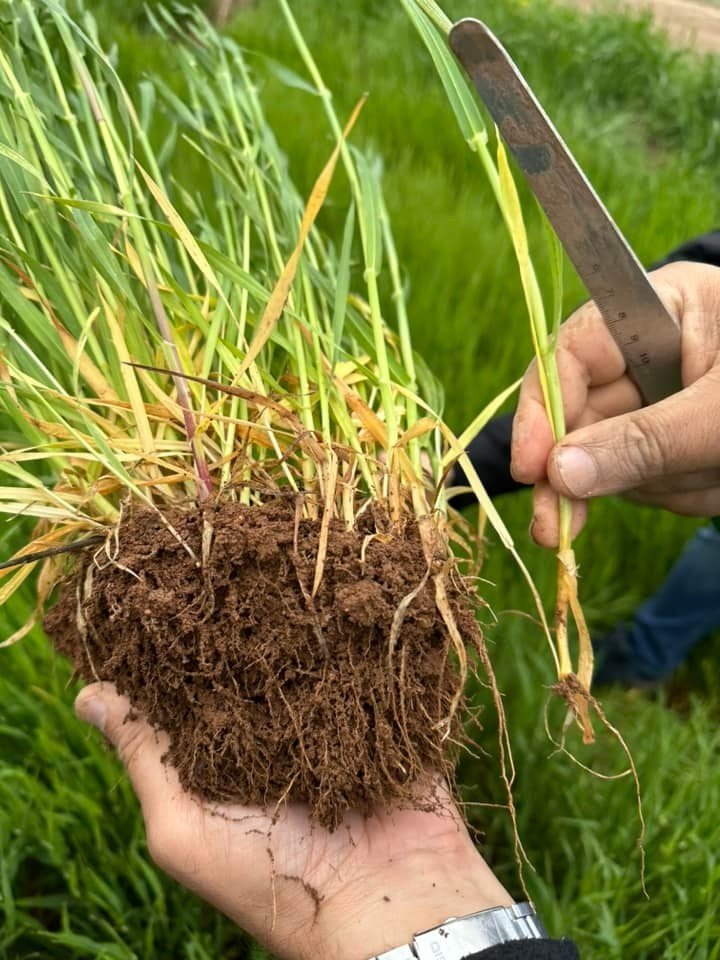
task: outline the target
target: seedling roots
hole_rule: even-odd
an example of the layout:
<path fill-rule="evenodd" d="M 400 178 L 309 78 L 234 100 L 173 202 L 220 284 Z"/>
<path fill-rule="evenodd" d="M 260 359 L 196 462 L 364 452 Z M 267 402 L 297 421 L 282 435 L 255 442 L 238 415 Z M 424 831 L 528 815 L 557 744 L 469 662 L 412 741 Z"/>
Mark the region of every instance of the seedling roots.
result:
<path fill-rule="evenodd" d="M 61 586 L 58 600 L 44 623 L 58 650 L 69 656 L 84 679 L 112 681 L 131 700 L 134 710 L 170 736 L 166 760 L 177 769 L 183 787 L 209 802 L 271 805 L 281 798 L 309 804 L 314 820 L 334 829 L 348 808 L 366 812 L 389 806 L 418 806 L 417 782 L 431 769 L 451 780 L 457 745 L 462 737 L 456 709 L 463 681 L 446 621 L 437 604 L 437 578 L 441 575 L 453 617 L 462 637 L 481 644 L 471 602 L 447 557 L 429 558 L 416 520 L 391 523 L 382 509 L 366 510 L 351 529 L 335 518 L 329 524 L 322 578 L 313 594 L 323 520 L 302 518 L 293 497 L 282 496 L 253 507 L 229 501 L 157 511 L 135 508 L 126 515 L 104 549 L 84 557 Z"/>

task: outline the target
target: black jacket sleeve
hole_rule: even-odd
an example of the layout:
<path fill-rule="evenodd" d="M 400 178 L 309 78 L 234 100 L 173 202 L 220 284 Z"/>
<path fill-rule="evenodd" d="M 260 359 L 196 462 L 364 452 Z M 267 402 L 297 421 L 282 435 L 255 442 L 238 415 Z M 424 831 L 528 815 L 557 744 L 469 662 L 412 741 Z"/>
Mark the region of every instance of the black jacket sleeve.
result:
<path fill-rule="evenodd" d="M 661 260 L 651 265 L 650 269 L 656 269 L 669 263 L 680 261 L 688 261 L 702 263 L 720 267 L 720 230 L 716 230 L 691 239 L 673 250 Z"/>
<path fill-rule="evenodd" d="M 576 946 L 569 940 L 563 939 L 561 940 L 528 940 L 506 943 L 468 956 L 463 960 L 579 960 L 579 954 Z"/>
<path fill-rule="evenodd" d="M 470 443 L 466 451 L 472 464 L 485 488 L 491 498 L 518 490 L 524 486 L 513 479 L 510 472 L 512 425 L 514 413 L 509 413 L 491 420 Z M 474 495 L 470 492 L 455 495 L 450 502 L 455 509 L 463 509 L 476 501 Z M 467 478 L 463 470 L 458 466 L 452 485 L 458 487 L 468 487 Z"/>

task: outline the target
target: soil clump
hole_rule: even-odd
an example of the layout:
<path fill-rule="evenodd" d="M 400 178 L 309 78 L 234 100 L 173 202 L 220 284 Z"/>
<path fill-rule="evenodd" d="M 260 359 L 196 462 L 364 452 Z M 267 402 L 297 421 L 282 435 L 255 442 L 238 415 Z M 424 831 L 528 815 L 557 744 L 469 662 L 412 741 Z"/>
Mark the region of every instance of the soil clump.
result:
<path fill-rule="evenodd" d="M 257 507 L 223 501 L 203 508 L 175 508 L 163 514 L 136 508 L 124 518 L 106 549 L 84 558 L 60 588 L 58 600 L 44 623 L 58 650 L 71 658 L 82 679 L 111 681 L 131 700 L 134 710 L 170 736 L 166 761 L 175 767 L 185 789 L 210 802 L 272 806 L 281 800 L 307 803 L 316 822 L 333 829 L 348 809 L 418 806 L 416 783 L 428 769 L 452 778 L 454 743 L 461 736 L 457 716 L 448 724 L 459 681 L 449 633 L 440 613 L 416 520 L 393 527 L 381 513 L 365 512 L 350 531 L 339 521 L 331 521 L 322 581 L 312 597 L 321 527 L 320 520 L 299 519 L 294 500 L 280 498 Z M 479 640 L 472 604 L 461 580 L 449 564 L 447 595 L 462 636 Z"/>

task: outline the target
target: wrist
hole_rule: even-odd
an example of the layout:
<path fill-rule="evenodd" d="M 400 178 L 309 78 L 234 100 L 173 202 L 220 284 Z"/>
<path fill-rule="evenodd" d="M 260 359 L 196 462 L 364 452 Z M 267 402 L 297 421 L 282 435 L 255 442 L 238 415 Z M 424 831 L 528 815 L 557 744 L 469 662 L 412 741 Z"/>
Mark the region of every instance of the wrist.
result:
<path fill-rule="evenodd" d="M 469 843 L 465 848 L 441 852 L 414 853 L 412 857 L 389 861 L 359 879 L 323 904 L 318 915 L 313 933 L 308 942 L 309 950 L 297 952 L 303 960 L 344 960 L 364 960 L 410 941 L 414 934 L 439 924 L 451 916 L 461 916 L 498 906 L 508 906 L 514 901 L 493 874 L 483 859 Z"/>

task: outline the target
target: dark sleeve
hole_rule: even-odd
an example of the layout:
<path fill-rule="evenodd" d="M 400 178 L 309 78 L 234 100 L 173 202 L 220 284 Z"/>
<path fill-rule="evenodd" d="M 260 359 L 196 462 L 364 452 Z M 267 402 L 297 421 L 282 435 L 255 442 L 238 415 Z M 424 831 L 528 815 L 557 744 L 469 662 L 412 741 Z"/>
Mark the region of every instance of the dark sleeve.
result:
<path fill-rule="evenodd" d="M 716 230 L 694 238 L 674 249 L 661 260 L 653 264 L 650 269 L 656 269 L 671 262 L 684 261 L 703 263 L 720 267 L 720 230 Z"/>
<path fill-rule="evenodd" d="M 466 451 L 480 479 L 491 498 L 521 489 L 525 486 L 512 479 L 510 471 L 512 424 L 514 413 L 509 413 L 491 420 L 470 443 Z M 474 503 L 476 499 L 472 493 L 464 493 L 451 498 L 450 504 L 456 509 L 462 509 Z M 459 465 L 451 486 L 468 487 L 467 477 Z"/>
<path fill-rule="evenodd" d="M 492 947 L 479 953 L 469 955 L 463 960 L 579 960 L 579 954 L 576 945 L 568 940 L 527 940 L 511 942 Z"/>

